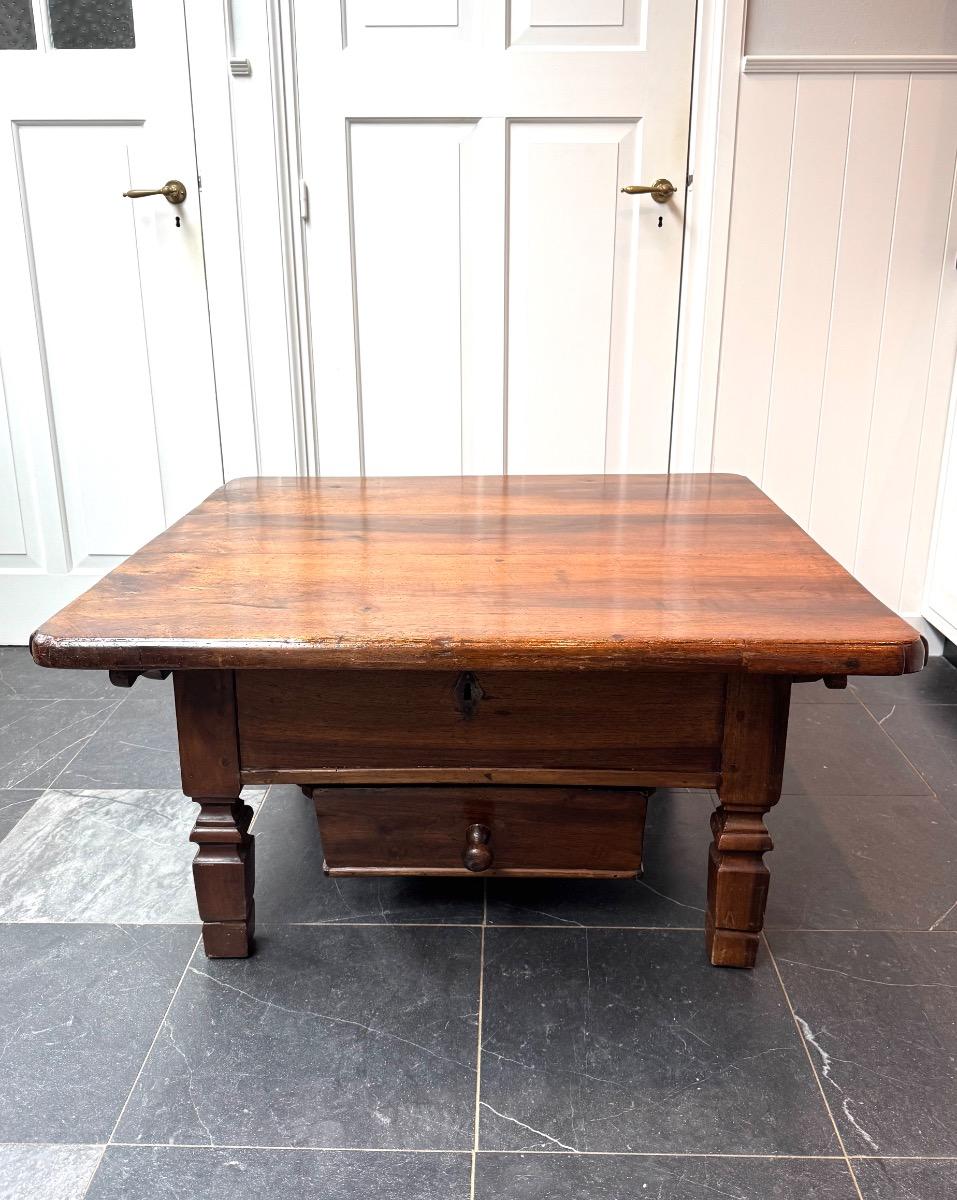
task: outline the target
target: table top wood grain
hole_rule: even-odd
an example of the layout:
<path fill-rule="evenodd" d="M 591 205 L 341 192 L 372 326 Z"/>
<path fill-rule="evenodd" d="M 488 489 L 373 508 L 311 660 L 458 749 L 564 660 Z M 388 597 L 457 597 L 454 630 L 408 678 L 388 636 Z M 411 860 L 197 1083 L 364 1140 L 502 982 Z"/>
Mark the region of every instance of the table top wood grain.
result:
<path fill-rule="evenodd" d="M 227 484 L 42 626 L 32 638 L 33 657 L 42 665 L 68 668 L 481 668 L 520 669 L 603 668 L 739 670 L 774 673 L 897 674 L 921 669 L 926 651 L 917 633 L 869 593 L 748 480 L 732 474 L 411 478 L 246 478 Z"/>

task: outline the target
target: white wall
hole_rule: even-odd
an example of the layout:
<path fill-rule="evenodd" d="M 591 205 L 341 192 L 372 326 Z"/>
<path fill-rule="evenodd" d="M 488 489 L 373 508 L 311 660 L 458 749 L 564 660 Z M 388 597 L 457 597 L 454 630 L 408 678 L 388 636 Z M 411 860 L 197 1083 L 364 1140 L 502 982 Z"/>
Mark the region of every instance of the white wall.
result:
<path fill-rule="evenodd" d="M 230 0 L 223 5 L 206 0 L 186 0 L 187 34 L 197 155 L 202 181 L 203 240 L 225 476 L 295 474 L 306 468 L 299 389 L 301 369 L 293 335 L 296 319 L 283 258 L 287 243 L 286 197 L 282 190 L 287 150 L 282 112 L 281 31 L 262 0 Z M 249 64 L 244 74 L 231 72 L 230 59 Z"/>
<path fill-rule="evenodd" d="M 712 468 L 746 473 L 887 604 L 911 616 L 920 611 L 957 339 L 957 233 L 953 212 L 957 125 L 957 74 L 917 72 L 852 60 L 805 64 L 801 72 L 751 58 L 740 85 L 723 327 Z M 897 19 L 883 27 L 900 38 L 868 41 L 868 53 L 887 54 L 906 37 L 908 51 L 942 52 L 931 27 L 947 4 L 919 4 L 881 4 L 884 19 L 893 7 Z M 763 0 L 750 8 L 749 41 L 776 54 L 809 53 L 807 38 L 783 41 L 774 19 L 785 13 L 812 7 Z M 930 15 L 920 38 L 913 18 L 918 7 Z"/>
<path fill-rule="evenodd" d="M 952 0 L 749 0 L 745 49 L 747 54 L 933 54 L 957 53 L 957 4 Z"/>

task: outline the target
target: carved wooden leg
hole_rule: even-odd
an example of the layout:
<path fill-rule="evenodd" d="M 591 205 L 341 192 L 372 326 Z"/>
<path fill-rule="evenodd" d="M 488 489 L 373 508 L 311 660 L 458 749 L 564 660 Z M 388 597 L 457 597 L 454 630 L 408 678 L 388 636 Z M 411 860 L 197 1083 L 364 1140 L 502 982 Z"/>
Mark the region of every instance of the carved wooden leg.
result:
<path fill-rule="evenodd" d="M 239 799 L 242 783 L 240 776 L 234 678 L 232 672 L 207 670 L 173 672 L 183 790 L 200 805 L 200 812 L 189 839 L 198 845 L 193 871 L 199 915 L 203 921 L 203 944 L 208 957 L 247 957 L 252 947 L 254 912 L 254 840 L 248 831 L 253 811 Z"/>
<path fill-rule="evenodd" d="M 763 815 L 777 802 L 781 790 L 791 679 L 777 676 L 729 675 L 722 752 L 721 783 L 718 790 L 721 806 L 710 817 L 714 840 L 710 849 L 706 933 L 708 954 L 713 965 L 750 968 L 754 966 L 768 891 L 769 873 L 762 855 L 773 848 Z"/>
<path fill-rule="evenodd" d="M 706 919 L 707 948 L 712 965 L 720 966 L 754 967 L 760 932 L 762 928 L 770 874 L 762 859 L 763 853 L 772 849 L 772 841 L 763 821 L 763 812 L 729 809 L 723 806 L 712 814 L 711 823 L 714 839 L 709 855 L 708 888 L 708 909 Z"/>
<path fill-rule="evenodd" d="M 199 914 L 203 922 L 203 943 L 207 957 L 245 957 L 250 953 L 254 929 L 254 838 L 247 831 L 254 811 L 238 799 L 193 797 L 202 807 L 189 839 L 199 846 L 193 864 L 193 873 Z"/>

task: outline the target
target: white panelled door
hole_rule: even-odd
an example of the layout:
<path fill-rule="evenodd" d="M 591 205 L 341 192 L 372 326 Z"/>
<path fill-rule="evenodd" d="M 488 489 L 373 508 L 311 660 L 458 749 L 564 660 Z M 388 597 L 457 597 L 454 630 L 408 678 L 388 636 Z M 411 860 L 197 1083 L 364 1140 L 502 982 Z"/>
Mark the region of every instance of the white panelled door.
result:
<path fill-rule="evenodd" d="M 684 210 L 695 0 L 332 0 L 296 6 L 296 43 L 303 168 L 311 199 L 306 241 L 320 471 L 327 474 L 655 471 L 668 467 Z M 678 189 L 667 203 L 620 193 L 625 184 L 651 184 L 664 176 Z"/>
<path fill-rule="evenodd" d="M 75 21 L 49 21 L 43 0 L 36 5 L 36 48 L 0 49 L 0 188 L 0 404 L 0 643 L 23 643 L 34 627 L 223 482 L 209 336 L 184 18 L 181 0 L 133 0 L 131 19 L 97 30 L 96 17 L 77 4 Z M 172 178 L 186 185 L 186 202 L 174 206 L 161 197 L 124 199 L 128 188 L 157 188 Z M 117 36 L 116 48 L 69 48 L 85 42 L 108 44 Z M 71 5 L 55 6 L 61 18 Z"/>

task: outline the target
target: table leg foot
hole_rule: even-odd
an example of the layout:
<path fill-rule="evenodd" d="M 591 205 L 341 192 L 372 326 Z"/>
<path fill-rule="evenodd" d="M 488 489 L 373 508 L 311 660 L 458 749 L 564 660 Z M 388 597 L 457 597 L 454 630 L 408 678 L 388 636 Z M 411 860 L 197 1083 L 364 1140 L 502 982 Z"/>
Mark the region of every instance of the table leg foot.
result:
<path fill-rule="evenodd" d="M 706 947 L 710 962 L 713 966 L 751 969 L 755 965 L 758 947 L 759 935 L 741 931 L 715 928 L 708 917 L 706 925 Z"/>
<path fill-rule="evenodd" d="M 247 832 L 253 811 L 238 799 L 214 797 L 210 798 L 194 798 L 200 805 L 200 813 L 190 837 L 199 846 L 192 866 L 199 914 L 203 921 L 203 943 L 207 957 L 245 958 L 251 952 L 254 927 L 254 838 Z"/>
<path fill-rule="evenodd" d="M 244 958 L 250 954 L 253 946 L 254 920 L 252 908 L 244 922 L 205 922 L 202 931 L 203 948 L 207 958 Z"/>

